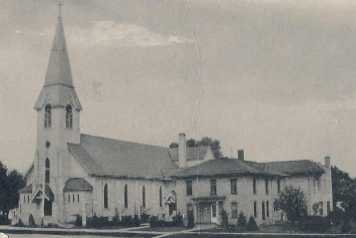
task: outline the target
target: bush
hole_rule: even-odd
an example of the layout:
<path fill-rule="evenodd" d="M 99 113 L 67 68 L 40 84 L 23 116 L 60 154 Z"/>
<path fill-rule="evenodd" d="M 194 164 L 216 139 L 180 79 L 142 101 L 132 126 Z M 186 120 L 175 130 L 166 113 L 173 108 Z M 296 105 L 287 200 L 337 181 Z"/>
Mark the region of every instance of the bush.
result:
<path fill-rule="evenodd" d="M 0 215 L 0 225 L 9 225 L 10 223 L 10 222 L 7 216 L 5 215 Z"/>
<path fill-rule="evenodd" d="M 111 226 L 111 224 L 108 219 L 108 217 L 98 217 L 95 215 L 92 217 L 87 219 L 87 227 L 99 228 L 107 226 Z"/>
<path fill-rule="evenodd" d="M 148 222 L 149 220 L 150 215 L 146 214 L 147 213 L 142 213 L 141 217 L 141 221 L 144 222 Z"/>
<path fill-rule="evenodd" d="M 17 223 L 14 225 L 17 227 L 24 227 L 25 226 L 22 220 L 20 218 Z"/>
<path fill-rule="evenodd" d="M 342 222 L 341 231 L 343 233 L 350 233 L 352 229 L 351 222 L 349 219 L 345 219 L 343 223 Z"/>
<path fill-rule="evenodd" d="M 141 221 L 140 220 L 139 216 L 137 215 L 135 215 L 133 221 L 132 225 L 135 226 L 140 226 Z"/>
<path fill-rule="evenodd" d="M 78 226 L 82 226 L 82 216 L 78 215 L 76 215 L 76 219 L 74 225 L 80 227 Z"/>
<path fill-rule="evenodd" d="M 187 220 L 188 218 L 188 222 L 187 227 L 189 228 L 193 228 L 194 226 L 195 220 L 194 222 L 194 217 L 193 213 L 188 213 Z"/>
<path fill-rule="evenodd" d="M 307 216 L 302 220 L 301 220 L 299 224 L 300 228 L 304 231 L 311 232 L 323 232 L 327 231 L 330 227 L 330 220 L 328 217 L 314 216 Z"/>
<path fill-rule="evenodd" d="M 247 224 L 246 229 L 249 231 L 257 231 L 258 229 L 258 227 L 254 218 L 254 217 L 251 216 L 249 219 L 248 223 Z"/>
<path fill-rule="evenodd" d="M 228 229 L 229 224 L 228 221 L 228 216 L 227 212 L 223 209 L 221 212 L 222 223 L 220 224 L 222 225 L 224 229 Z"/>
<path fill-rule="evenodd" d="M 237 225 L 241 227 L 245 227 L 247 223 L 247 221 L 246 217 L 242 211 L 239 215 L 237 222 Z"/>
<path fill-rule="evenodd" d="M 178 213 L 177 215 L 173 217 L 173 226 L 184 226 L 183 219 L 183 217 L 181 213 Z"/>
<path fill-rule="evenodd" d="M 29 219 L 29 226 L 32 227 L 36 227 L 36 224 L 34 218 L 32 214 L 30 214 Z"/>

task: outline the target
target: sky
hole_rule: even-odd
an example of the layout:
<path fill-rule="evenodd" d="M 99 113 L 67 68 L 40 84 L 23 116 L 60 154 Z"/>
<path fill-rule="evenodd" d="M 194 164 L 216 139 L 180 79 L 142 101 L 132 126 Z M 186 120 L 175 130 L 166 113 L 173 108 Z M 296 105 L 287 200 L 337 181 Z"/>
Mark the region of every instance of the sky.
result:
<path fill-rule="evenodd" d="M 246 160 L 264 161 L 309 159 L 322 163 L 325 155 L 331 156 L 332 163 L 356 177 L 356 14 L 356 2 L 352 0 L 138 0 L 64 0 L 63 17 L 74 83 L 83 107 L 81 115 L 81 132 L 89 134 L 158 145 L 167 145 L 176 140 L 179 132 L 185 132 L 188 138 L 198 138 L 209 136 L 220 140 L 225 156 L 236 156 L 237 149 L 244 149 Z M 33 106 L 43 84 L 58 11 L 55 0 L 0 0 L 0 160 L 10 168 L 25 172 L 33 160 L 36 142 L 36 113 Z"/>

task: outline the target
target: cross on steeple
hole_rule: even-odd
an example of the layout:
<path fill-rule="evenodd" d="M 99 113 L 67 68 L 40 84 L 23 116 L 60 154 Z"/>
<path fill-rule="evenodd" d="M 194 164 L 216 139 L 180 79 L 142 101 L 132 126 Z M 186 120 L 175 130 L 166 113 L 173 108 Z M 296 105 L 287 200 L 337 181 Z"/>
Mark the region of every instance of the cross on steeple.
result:
<path fill-rule="evenodd" d="M 58 17 L 61 18 L 62 16 L 62 8 L 63 4 L 62 0 L 59 0 L 58 3 Z"/>

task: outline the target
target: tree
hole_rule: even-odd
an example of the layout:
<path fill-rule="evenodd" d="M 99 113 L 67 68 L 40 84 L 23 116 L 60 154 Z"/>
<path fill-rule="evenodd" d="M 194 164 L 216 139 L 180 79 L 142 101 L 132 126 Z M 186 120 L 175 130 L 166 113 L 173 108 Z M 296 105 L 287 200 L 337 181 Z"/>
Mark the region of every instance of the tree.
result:
<path fill-rule="evenodd" d="M 6 166 L 0 161 L 0 213 L 7 217 L 8 214 L 11 209 L 16 208 L 18 204 L 19 194 L 19 190 L 26 185 L 23 176 L 15 170 L 13 170 L 9 172 Z"/>
<path fill-rule="evenodd" d="M 211 149 L 215 157 L 215 158 L 219 159 L 223 157 L 223 153 L 221 152 L 221 148 L 220 141 L 216 139 L 213 139 L 209 137 L 203 137 L 201 140 L 196 142 L 196 145 L 199 146 L 209 146 Z"/>
<path fill-rule="evenodd" d="M 255 217 L 250 216 L 249 221 L 248 221 L 246 229 L 249 231 L 257 231 L 258 229 L 257 223 L 256 222 L 254 218 Z"/>
<path fill-rule="evenodd" d="M 291 186 L 288 186 L 280 193 L 279 198 L 275 200 L 275 204 L 274 204 L 277 209 L 281 210 L 286 214 L 287 218 L 290 222 L 294 223 L 302 218 L 307 215 L 305 196 L 303 192 L 300 188 L 295 188 Z"/>
<path fill-rule="evenodd" d="M 237 223 L 237 225 L 241 227 L 245 227 L 247 223 L 247 221 L 246 217 L 243 212 L 240 212 Z"/>
<path fill-rule="evenodd" d="M 334 166 L 331 168 L 332 178 L 333 200 L 333 207 L 335 212 L 337 208 L 337 204 L 340 204 L 345 213 L 344 215 L 356 219 L 356 202 L 354 198 L 356 197 L 356 180 L 351 178 L 348 173 L 341 170 L 338 167 Z"/>

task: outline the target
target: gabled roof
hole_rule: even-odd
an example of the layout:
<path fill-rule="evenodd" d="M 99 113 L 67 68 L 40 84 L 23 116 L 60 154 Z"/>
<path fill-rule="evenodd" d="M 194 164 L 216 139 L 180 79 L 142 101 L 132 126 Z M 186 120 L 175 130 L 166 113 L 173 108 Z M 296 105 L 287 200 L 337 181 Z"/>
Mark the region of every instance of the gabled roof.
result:
<path fill-rule="evenodd" d="M 93 191 L 93 189 L 92 185 L 83 178 L 69 178 L 66 182 L 63 191 L 66 192 L 81 192 L 81 191 L 85 192 L 89 192 Z"/>
<path fill-rule="evenodd" d="M 105 176 L 122 177 L 135 178 L 158 179 L 162 179 L 166 176 L 168 172 L 177 168 L 177 166 L 172 160 L 168 148 L 131 142 L 81 134 L 81 144 L 68 144 L 69 151 L 84 169 L 92 176 Z"/>
<path fill-rule="evenodd" d="M 281 173 L 269 172 L 264 171 L 256 167 L 248 165 L 248 164 L 242 161 L 235 159 L 221 158 L 223 159 L 219 159 L 209 160 L 198 165 L 182 169 L 176 171 L 171 174 L 172 177 L 182 177 L 180 178 L 188 177 L 192 177 L 199 176 L 197 177 L 220 176 L 226 176 L 249 175 L 256 175 L 279 176 L 284 176 Z"/>

